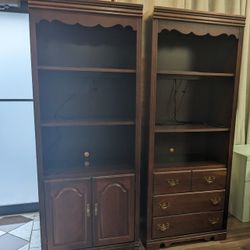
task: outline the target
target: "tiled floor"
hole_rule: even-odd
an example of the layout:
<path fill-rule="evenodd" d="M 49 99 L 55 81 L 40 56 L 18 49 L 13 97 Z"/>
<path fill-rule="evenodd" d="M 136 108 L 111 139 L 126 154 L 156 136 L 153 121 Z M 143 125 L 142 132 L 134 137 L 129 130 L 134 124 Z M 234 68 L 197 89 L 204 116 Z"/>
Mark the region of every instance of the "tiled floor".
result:
<path fill-rule="evenodd" d="M 41 250 L 40 241 L 40 232 L 39 213 L 32 214 L 26 214 L 0 217 L 0 250 Z M 182 244 L 178 246 L 173 246 L 168 250 L 250 250 L 250 223 L 242 223 L 236 219 L 232 217 L 229 218 L 228 236 L 227 240 L 223 241 L 197 242 L 194 244 Z M 144 249 L 143 247 L 140 249 Z"/>
<path fill-rule="evenodd" d="M 0 250 L 41 250 L 40 237 L 40 230 L 39 213 L 33 213 L 31 214 L 26 214 L 0 217 Z"/>

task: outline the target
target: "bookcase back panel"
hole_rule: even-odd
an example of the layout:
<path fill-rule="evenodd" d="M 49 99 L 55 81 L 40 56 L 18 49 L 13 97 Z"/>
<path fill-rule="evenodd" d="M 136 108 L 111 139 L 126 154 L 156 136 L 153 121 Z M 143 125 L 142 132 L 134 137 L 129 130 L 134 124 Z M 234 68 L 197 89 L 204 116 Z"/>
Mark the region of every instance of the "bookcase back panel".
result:
<path fill-rule="evenodd" d="M 85 73 L 67 72 L 51 72 L 43 71 L 39 73 L 40 91 L 41 113 L 42 121 L 64 120 L 103 119 L 112 119 L 135 120 L 135 107 L 136 91 L 135 74 L 130 74 Z"/>
<path fill-rule="evenodd" d="M 212 37 L 208 35 L 202 36 L 196 36 L 192 34 L 186 35 L 180 33 L 176 31 L 162 31 L 158 37 L 158 70 L 175 70 L 194 71 L 217 72 L 223 72 L 234 73 L 236 66 L 237 48 L 238 40 L 233 36 L 221 35 L 217 37 Z"/>
<path fill-rule="evenodd" d="M 183 133 L 177 134 L 173 133 L 169 134 L 157 134 L 155 137 L 155 164 L 165 164 L 171 166 L 171 162 L 174 166 L 176 163 L 189 162 L 200 162 L 207 161 L 212 162 L 212 161 L 226 164 L 228 152 L 228 146 L 229 134 L 225 132 L 226 133 Z"/>
<path fill-rule="evenodd" d="M 100 126 L 90 127 L 66 127 L 44 128 L 42 131 L 43 160 L 45 169 L 47 170 L 55 168 L 67 169 L 74 169 L 87 167 L 100 168 L 101 171 L 102 166 L 109 165 L 114 167 L 114 169 L 119 169 L 119 165 L 133 168 L 134 164 L 134 148 L 135 134 L 134 127 L 119 126 L 115 127 L 98 127 Z M 88 152 L 87 158 L 84 154 L 84 152 Z"/>
<path fill-rule="evenodd" d="M 82 67 L 101 67 L 128 68 L 135 69 L 136 65 L 136 32 L 130 27 L 122 27 L 120 24 L 110 28 L 105 28 L 99 25 L 92 27 L 86 27 L 79 25 L 81 24 L 71 25 L 65 24 L 58 21 L 54 21 L 50 23 L 46 21 L 41 21 L 37 26 L 37 38 L 39 50 L 38 53 L 38 61 L 39 65 L 61 66 Z"/>
<path fill-rule="evenodd" d="M 234 78 L 227 77 L 223 78 L 207 78 L 191 77 L 188 79 L 181 77 L 159 76 L 157 83 L 157 102 L 156 123 L 157 125 L 178 124 L 191 124 L 195 123 L 212 125 L 213 126 L 230 127 L 230 122 L 231 122 L 234 85 Z"/>

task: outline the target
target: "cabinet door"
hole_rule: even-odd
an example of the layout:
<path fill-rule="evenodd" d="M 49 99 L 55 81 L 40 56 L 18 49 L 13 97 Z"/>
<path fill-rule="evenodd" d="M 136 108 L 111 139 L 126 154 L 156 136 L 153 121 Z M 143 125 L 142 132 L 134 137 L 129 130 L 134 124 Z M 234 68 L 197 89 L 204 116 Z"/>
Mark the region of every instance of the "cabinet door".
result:
<path fill-rule="evenodd" d="M 132 241 L 134 240 L 134 235 L 135 219 L 134 217 L 135 211 L 134 191 L 135 193 L 134 184 L 134 175 L 124 175 L 126 176 L 103 177 L 94 178 L 93 182 L 94 208 L 94 229 L 95 245 L 98 246 L 103 245 L 120 243 Z"/>
<path fill-rule="evenodd" d="M 47 233 L 49 249 L 58 250 L 67 250 L 76 249 L 84 247 L 89 247 L 91 244 L 91 217 L 90 210 L 91 212 L 90 203 L 90 179 L 82 179 L 84 180 L 61 181 L 47 182 L 45 186 L 46 194 L 46 217 Z"/>

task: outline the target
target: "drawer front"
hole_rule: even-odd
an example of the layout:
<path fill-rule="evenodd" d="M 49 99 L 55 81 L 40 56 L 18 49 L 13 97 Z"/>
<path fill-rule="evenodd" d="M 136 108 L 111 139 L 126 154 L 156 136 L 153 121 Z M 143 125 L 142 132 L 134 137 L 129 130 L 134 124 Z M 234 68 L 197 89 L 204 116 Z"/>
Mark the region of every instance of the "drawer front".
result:
<path fill-rule="evenodd" d="M 192 191 L 198 191 L 215 190 L 225 189 L 226 180 L 226 176 L 227 174 L 226 169 L 221 169 L 219 170 L 194 170 L 192 174 Z"/>
<path fill-rule="evenodd" d="M 223 225 L 223 212 L 211 212 L 207 213 L 196 214 L 186 215 L 182 215 L 163 217 L 153 219 L 152 234 L 153 239 L 172 236 L 176 236 L 194 233 L 207 232 L 218 230 L 222 229 Z"/>
<path fill-rule="evenodd" d="M 186 192 L 191 191 L 191 171 L 174 171 L 176 172 L 160 173 L 155 173 L 154 176 L 154 194 L 164 194 L 173 193 Z"/>
<path fill-rule="evenodd" d="M 225 193 L 224 191 L 218 191 L 214 192 L 209 191 L 209 192 L 190 193 L 184 194 L 178 194 L 162 195 L 153 197 L 153 217 L 162 216 L 176 215 L 184 213 L 194 213 L 212 211 L 216 211 L 223 210 L 224 207 Z"/>

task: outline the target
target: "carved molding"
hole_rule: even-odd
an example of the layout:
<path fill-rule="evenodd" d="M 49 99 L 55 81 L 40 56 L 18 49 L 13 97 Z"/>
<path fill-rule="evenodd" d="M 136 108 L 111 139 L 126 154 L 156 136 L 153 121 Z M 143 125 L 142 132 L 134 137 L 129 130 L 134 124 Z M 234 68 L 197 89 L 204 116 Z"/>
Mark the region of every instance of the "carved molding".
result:
<path fill-rule="evenodd" d="M 108 185 L 102 190 L 102 191 L 100 195 L 101 198 L 100 203 L 100 212 L 103 202 L 103 198 L 105 202 L 104 196 L 106 192 L 107 192 L 111 189 L 114 188 L 118 189 L 123 196 L 121 197 L 125 198 L 126 196 L 126 202 L 129 206 L 128 201 L 129 203 L 129 195 L 128 191 L 122 184 L 118 183 L 112 183 Z M 104 226 L 104 220 L 103 215 L 104 214 L 100 213 L 100 237 L 101 239 L 105 239 Z M 129 220 L 130 219 L 126 220 L 129 221 Z M 111 239 L 111 237 L 108 238 Z M 128 212 L 129 214 L 129 211 Z M 129 226 L 128 227 L 129 229 Z"/>
<path fill-rule="evenodd" d="M 78 189 L 74 188 L 65 188 L 61 190 L 60 191 L 55 197 L 55 199 L 59 199 L 65 192 L 73 192 L 78 195 L 78 196 L 82 198 L 83 195 L 82 194 Z"/>
<path fill-rule="evenodd" d="M 63 12 L 45 11 L 33 11 L 32 14 L 32 19 L 33 19 L 35 23 L 40 23 L 41 21 L 45 21 L 49 22 L 58 21 L 66 24 L 71 25 L 79 24 L 86 27 L 94 27 L 99 25 L 106 28 L 113 27 L 117 25 L 120 25 L 125 28 L 126 27 L 130 27 L 135 31 L 137 30 L 138 26 L 137 20 L 133 18 L 118 18 L 114 16 L 104 16 L 101 18 L 99 17 L 101 16 L 96 14 L 90 15 L 76 13 L 73 15 L 69 12 Z"/>
<path fill-rule="evenodd" d="M 53 245 L 56 246 L 61 246 L 62 242 L 57 242 L 56 238 L 55 237 L 57 231 L 58 233 L 60 229 L 61 231 L 61 227 L 58 228 L 58 222 L 60 226 L 62 225 L 60 224 L 61 220 L 57 221 L 58 216 L 56 216 L 56 213 L 61 210 L 59 209 L 65 209 L 62 207 L 58 207 L 57 201 L 58 203 L 58 201 L 65 193 L 70 192 L 74 194 L 75 196 L 80 202 L 83 201 L 83 194 L 76 188 L 71 187 L 68 187 L 64 188 L 54 195 L 54 197 L 52 194 L 52 199 L 51 203 L 52 205 L 51 209 L 52 217 L 52 225 L 53 231 L 52 235 Z M 84 236 L 81 241 L 81 243 L 86 243 L 87 239 L 87 231 L 83 229 L 86 228 L 87 228 L 87 220 L 85 220 L 85 224 L 83 228 L 82 229 L 82 235 L 84 235 Z M 82 217 L 81 221 L 83 221 L 84 212 L 79 215 Z M 64 244 L 68 244 L 67 240 L 66 238 Z M 77 205 L 79 204 L 74 204 Z"/>
<path fill-rule="evenodd" d="M 159 22 L 158 29 L 158 33 L 160 33 L 164 31 L 164 30 L 171 31 L 176 31 L 186 35 L 190 34 L 194 34 L 198 36 L 202 36 L 209 35 L 215 37 L 222 35 L 233 36 L 238 39 L 240 35 L 240 30 L 238 27 L 228 26 L 218 26 L 206 24 L 208 25 L 204 26 L 204 24 L 196 23 L 179 22 L 171 21 L 166 22 L 161 20 Z"/>
<path fill-rule="evenodd" d="M 118 183 L 113 183 L 108 185 L 107 185 L 101 193 L 102 195 L 105 194 L 108 189 L 115 187 L 119 189 L 125 193 L 127 192 L 127 190 L 122 184 Z"/>

